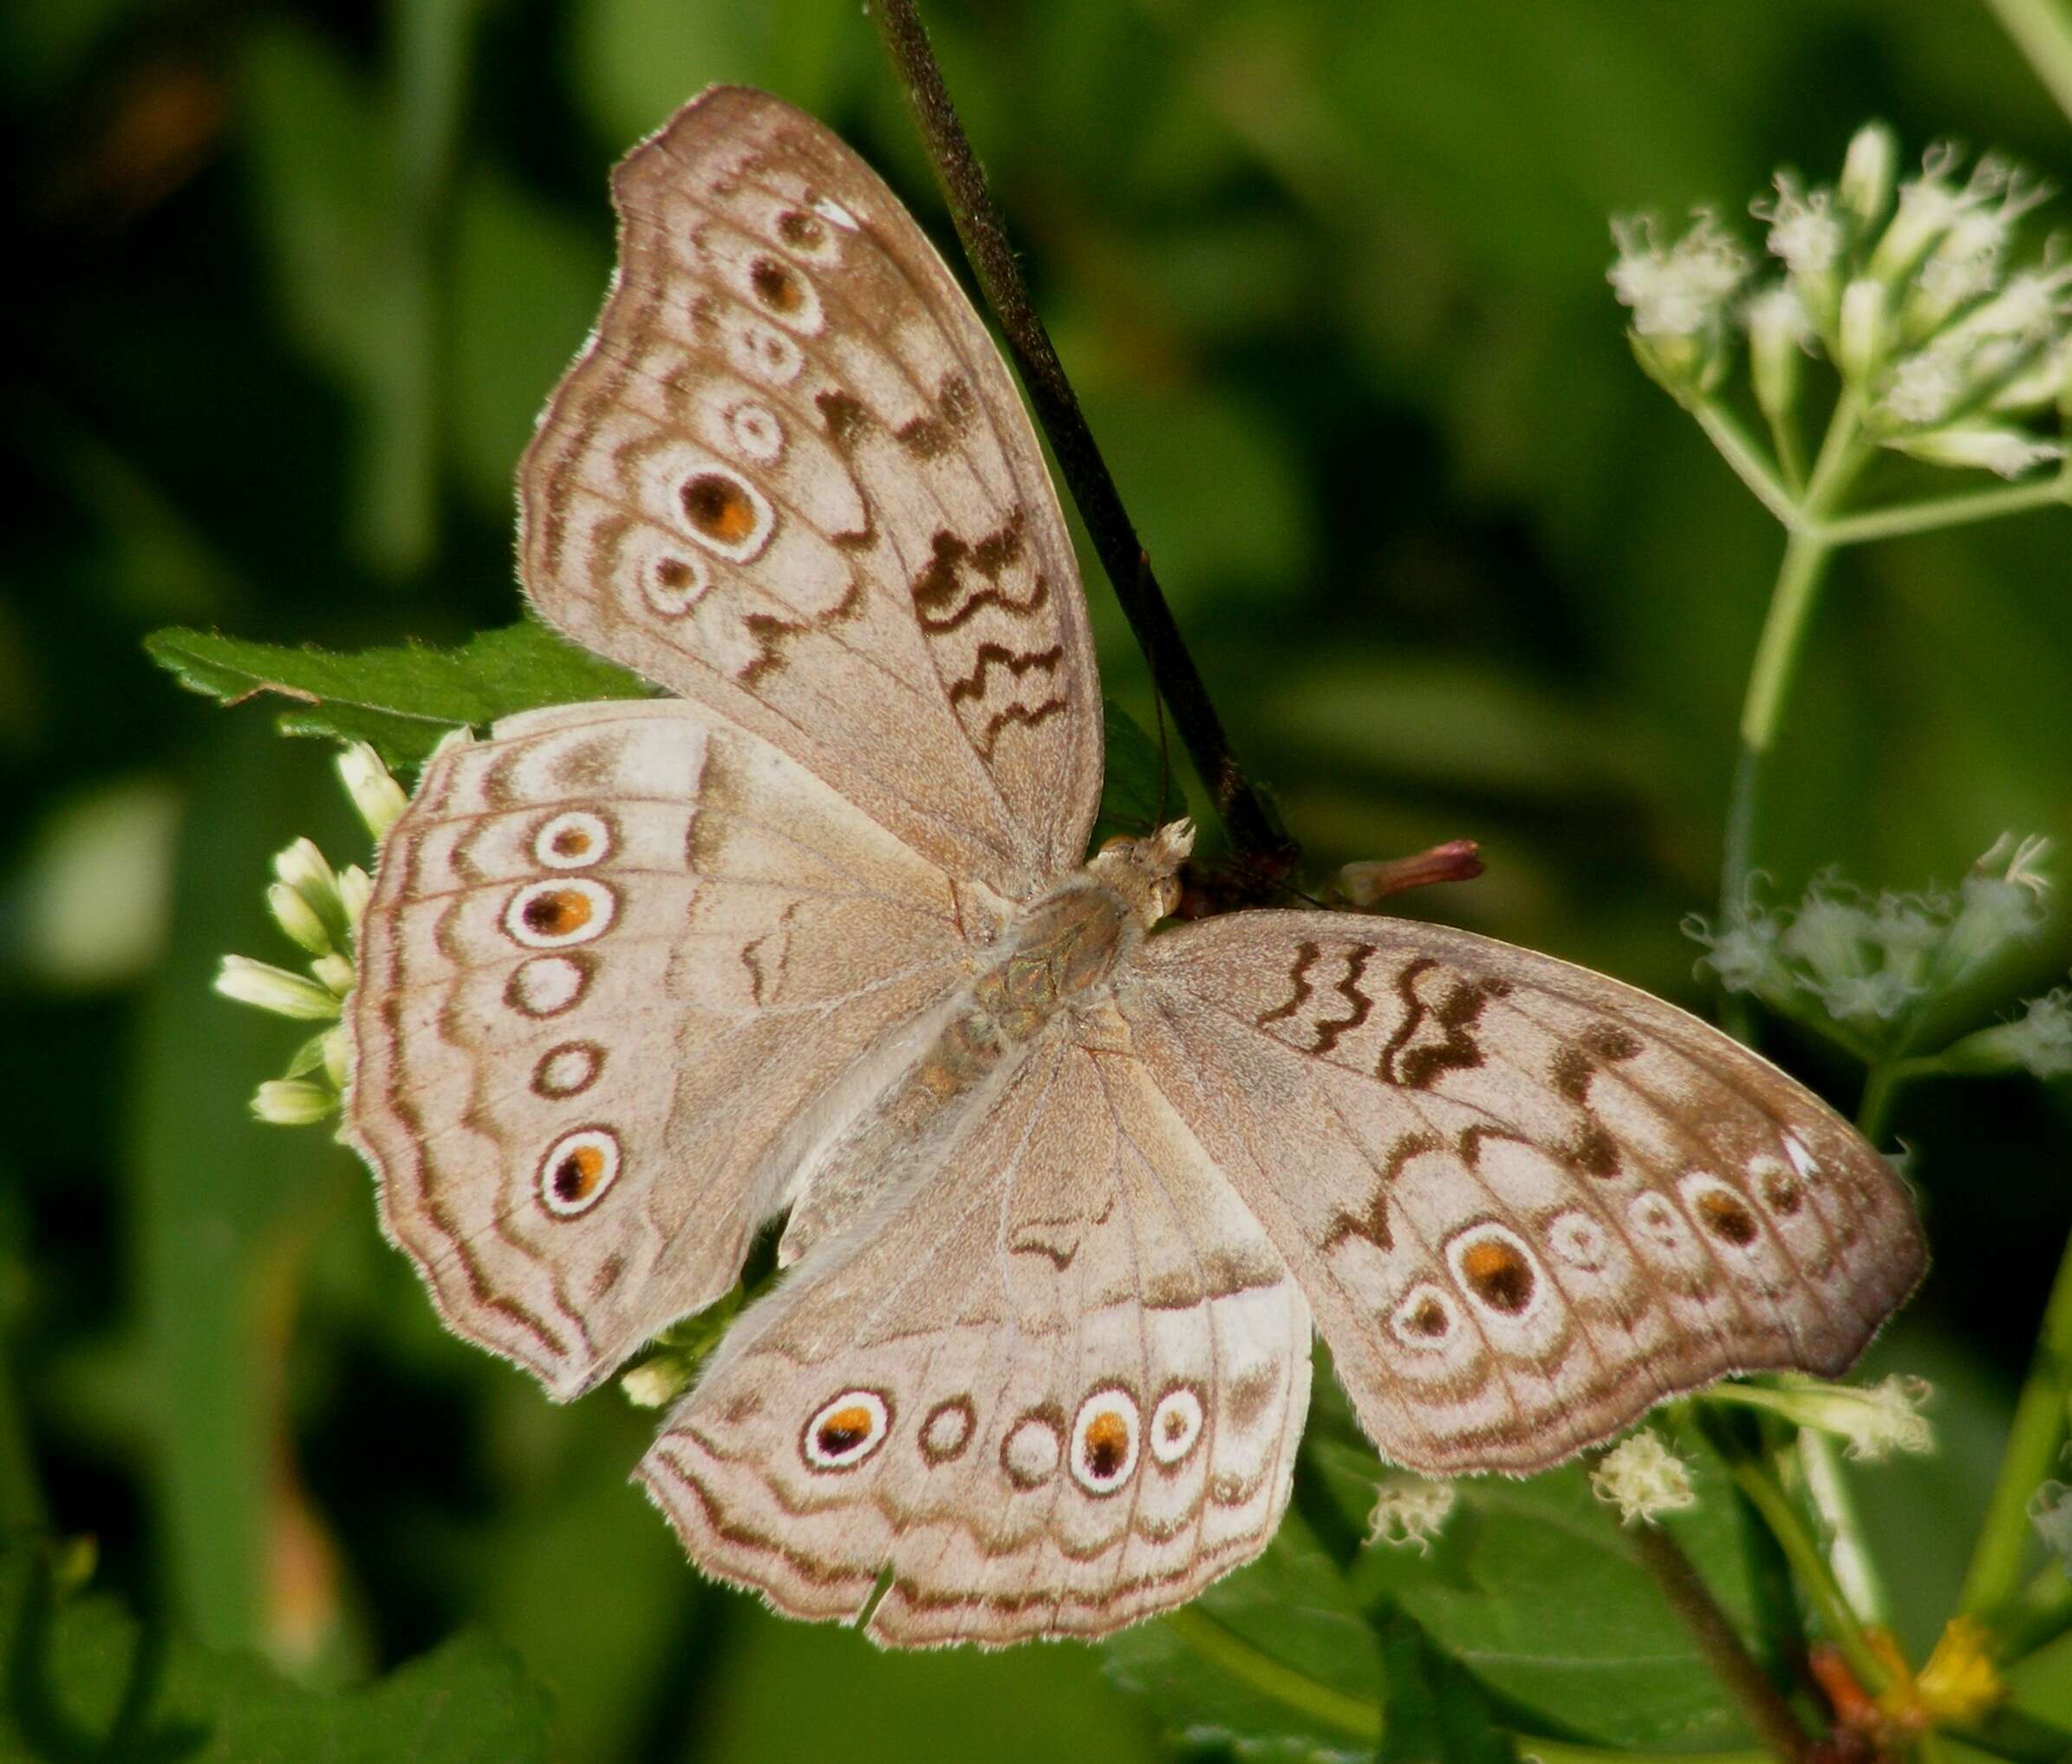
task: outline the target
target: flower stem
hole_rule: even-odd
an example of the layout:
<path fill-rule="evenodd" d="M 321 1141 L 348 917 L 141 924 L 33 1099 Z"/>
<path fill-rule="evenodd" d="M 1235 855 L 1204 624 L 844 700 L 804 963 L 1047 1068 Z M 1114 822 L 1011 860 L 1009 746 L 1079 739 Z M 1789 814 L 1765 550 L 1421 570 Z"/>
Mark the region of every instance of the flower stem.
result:
<path fill-rule="evenodd" d="M 2060 0 L 1987 0 L 1988 5 L 2068 116 L 2072 118 L 2072 14 Z"/>
<path fill-rule="evenodd" d="M 2052 1470 L 2066 1434 L 2068 1377 L 2072 1374 L 2072 1240 L 2068 1241 L 2047 1305 L 2030 1370 L 2019 1396 L 1997 1481 L 1975 1545 L 1959 1600 L 1959 1611 L 1987 1617 L 2015 1598 L 2032 1533 L 2027 1508 L 2034 1493 Z"/>
<path fill-rule="evenodd" d="M 1716 402 L 1704 399 L 1692 400 L 1687 407 L 1708 438 L 1751 492 L 1789 531 L 1802 523 L 1799 500 L 1766 459 L 1756 444 L 1730 412 Z"/>
<path fill-rule="evenodd" d="M 1739 729 L 1741 746 L 1730 792 L 1721 880 L 1720 922 L 1730 927 L 1743 923 L 1754 862 L 1754 841 L 1765 765 L 1776 739 L 1784 702 L 1803 648 L 1825 568 L 1834 548 L 1821 532 L 1820 522 L 1848 485 L 1863 461 L 1858 398 L 1846 390 L 1837 401 L 1803 498 L 1781 511 L 1768 495 L 1756 491 L 1788 528 L 1786 547 L 1751 668 Z M 1706 433 L 1723 449 L 1721 434 L 1738 432 L 1709 423 Z"/>
<path fill-rule="evenodd" d="M 1809 1738 L 1787 1702 L 1749 1652 L 1679 1545 L 1659 1525 L 1645 1522 L 1629 1533 L 1632 1545 L 1646 1571 L 1694 1640 L 1712 1673 L 1738 1707 L 1767 1751 L 1789 1763 L 1808 1755 Z"/>
<path fill-rule="evenodd" d="M 1951 527 L 2066 503 L 2072 498 L 2066 477 L 2059 473 L 2047 480 L 1924 501 L 1848 516 L 1823 524 L 1819 531 L 1831 546 L 1841 547 Z"/>
<path fill-rule="evenodd" d="M 1892 1113 L 1900 1090 L 1914 1078 L 1935 1075 L 1945 1070 L 1941 1060 L 1933 1057 L 1914 1057 L 1872 1061 L 1856 1117 L 1857 1130 L 1874 1146 L 1881 1142 L 1888 1131 Z"/>
<path fill-rule="evenodd" d="M 1776 1539 L 1795 1576 L 1858 1682 L 1874 1696 L 1890 1687 L 1891 1674 L 1871 1646 L 1865 1630 L 1834 1577 L 1811 1531 L 1760 1452 L 1753 1448 L 1735 1432 L 1699 1410 L 1698 1419 L 1707 1438 L 1725 1462 L 1738 1487 Z"/>
<path fill-rule="evenodd" d="M 1382 1710 L 1377 1704 L 1343 1692 L 1275 1659 L 1206 1613 L 1199 1605 L 1186 1605 L 1166 1613 L 1161 1621 L 1190 1648 L 1243 1683 L 1326 1726 L 1371 1744 L 1381 1737 Z"/>
<path fill-rule="evenodd" d="M 974 149 L 961 125 L 913 0 L 876 0 L 870 8 L 936 172 L 964 251 L 1000 326 L 1054 455 L 1163 700 L 1238 854 L 1254 861 L 1273 890 L 1299 855 L 1236 762 L 1211 700 L 1178 631 L 1136 530 L 1031 296 Z"/>
<path fill-rule="evenodd" d="M 1796 1447 L 1807 1494 L 1828 1536 L 1827 1555 L 1838 1585 L 1853 1608 L 1867 1623 L 1891 1626 L 1890 1599 L 1866 1539 L 1860 1513 L 1834 1437 L 1818 1429 L 1802 1427 L 1798 1431 Z"/>

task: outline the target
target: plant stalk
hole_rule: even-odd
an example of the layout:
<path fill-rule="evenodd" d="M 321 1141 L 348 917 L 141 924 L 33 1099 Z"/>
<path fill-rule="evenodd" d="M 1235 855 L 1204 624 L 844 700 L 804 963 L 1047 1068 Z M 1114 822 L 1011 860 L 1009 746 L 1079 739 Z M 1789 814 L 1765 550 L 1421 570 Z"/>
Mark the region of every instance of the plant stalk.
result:
<path fill-rule="evenodd" d="M 2018 1399 L 1997 1482 L 1978 1537 L 1959 1598 L 1959 1611 L 1987 1618 L 2015 1598 L 2020 1590 L 2022 1568 L 2033 1533 L 2027 1509 L 2036 1490 L 2052 1471 L 2066 1435 L 2068 1382 L 2072 1378 L 2072 1240 L 2069 1240 L 2048 1300 L 2031 1365 Z"/>
<path fill-rule="evenodd" d="M 1809 1755 L 1809 1738 L 1786 1700 L 1748 1650 L 1680 1546 L 1658 1524 L 1645 1523 L 1630 1533 L 1630 1539 L 1640 1560 L 1704 1655 L 1710 1669 L 1738 1707 L 1768 1753 L 1791 1764 Z"/>
<path fill-rule="evenodd" d="M 1787 528 L 1787 543 L 1747 685 L 1739 730 L 1740 747 L 1729 797 L 1721 880 L 1720 919 L 1723 926 L 1739 925 L 1745 916 L 1764 770 L 1781 722 L 1782 708 L 1804 648 L 1810 618 L 1834 545 L 1820 524 L 1862 465 L 1859 400 L 1846 390 L 1836 403 L 1803 497 L 1781 511 L 1770 493 L 1756 492 Z M 1763 478 L 1781 493 L 1781 486 L 1739 430 L 1710 422 L 1706 432 L 1752 487 Z M 1738 453 L 1749 454 L 1753 465 L 1740 460 Z"/>
<path fill-rule="evenodd" d="M 875 0 L 870 9 L 940 181 L 965 252 L 997 319 L 1067 485 L 1163 699 L 1236 851 L 1276 877 L 1292 869 L 1298 850 L 1277 825 L 1233 754 L 1207 688 L 1182 640 L 1143 546 L 1030 295 L 977 158 L 959 119 L 913 0 Z"/>
<path fill-rule="evenodd" d="M 1858 1683 L 1875 1696 L 1891 1687 L 1891 1673 L 1871 1646 L 1863 1625 L 1843 1592 L 1809 1527 L 1761 1454 L 1700 1409 L 1699 1424 L 1743 1493 L 1777 1542 L 1798 1581 Z"/>
<path fill-rule="evenodd" d="M 2061 0 L 1985 0 L 1987 5 L 2069 117 L 2072 119 L 2072 13 Z"/>

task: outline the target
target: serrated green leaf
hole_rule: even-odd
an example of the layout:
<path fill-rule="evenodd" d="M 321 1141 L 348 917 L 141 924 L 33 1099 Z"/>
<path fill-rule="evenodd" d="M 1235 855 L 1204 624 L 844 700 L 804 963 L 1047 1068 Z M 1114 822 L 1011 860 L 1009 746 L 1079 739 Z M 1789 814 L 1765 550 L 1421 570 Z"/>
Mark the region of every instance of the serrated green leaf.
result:
<path fill-rule="evenodd" d="M 1512 1764 L 1515 1749 L 1497 1726 L 1487 1697 L 1464 1668 L 1437 1652 L 1416 1622 L 1398 1611 L 1390 1613 L 1378 1627 L 1387 1687 L 1388 1720 L 1378 1754 L 1379 1764 Z"/>
<path fill-rule="evenodd" d="M 1264 1554 L 1187 1605 L 1117 1635 L 1106 1644 L 1103 1660 L 1111 1679 L 1144 1697 L 1163 1733 L 1176 1742 L 1226 1745 L 1237 1758 L 1265 1764 L 1334 1764 L 1371 1757 L 1382 1728 L 1382 1664 L 1374 1636 L 1359 1617 L 1341 1577 L 1298 1515 L 1291 1512 Z"/>
<path fill-rule="evenodd" d="M 35 1758 L 101 1758 L 201 1764 L 291 1764 L 318 1758 L 338 1764 L 543 1764 L 550 1751 L 550 1700 L 502 1645 L 479 1636 L 459 1636 L 365 1689 L 335 1695 L 308 1690 L 283 1680 L 253 1655 L 212 1653 L 182 1636 L 149 1630 L 106 1595 L 62 1596 L 46 1550 L 20 1543 L 0 1554 L 0 1653 L 10 1664 L 0 1698 L 0 1756 Z"/>
<path fill-rule="evenodd" d="M 292 648 L 178 628 L 157 632 L 145 641 L 148 653 L 190 688 L 230 705 L 265 692 L 296 701 L 280 719 L 284 732 L 369 741 L 392 768 L 416 765 L 455 726 L 480 728 L 518 712 L 551 705 L 650 695 L 650 688 L 636 676 L 569 644 L 534 621 L 486 632 L 449 651 L 412 644 L 342 654 L 309 648 Z"/>

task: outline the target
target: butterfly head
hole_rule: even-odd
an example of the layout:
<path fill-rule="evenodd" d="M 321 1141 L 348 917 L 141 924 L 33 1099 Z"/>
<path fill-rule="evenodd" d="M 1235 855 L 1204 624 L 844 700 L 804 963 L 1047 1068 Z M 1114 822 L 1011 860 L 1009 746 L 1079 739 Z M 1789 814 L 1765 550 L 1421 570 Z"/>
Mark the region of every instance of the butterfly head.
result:
<path fill-rule="evenodd" d="M 1164 824 L 1145 838 L 1117 837 L 1106 841 L 1087 866 L 1089 873 L 1099 882 L 1127 899 L 1139 924 L 1146 929 L 1171 913 L 1182 892 L 1177 872 L 1192 850 L 1196 831 L 1191 819 L 1183 819 Z"/>

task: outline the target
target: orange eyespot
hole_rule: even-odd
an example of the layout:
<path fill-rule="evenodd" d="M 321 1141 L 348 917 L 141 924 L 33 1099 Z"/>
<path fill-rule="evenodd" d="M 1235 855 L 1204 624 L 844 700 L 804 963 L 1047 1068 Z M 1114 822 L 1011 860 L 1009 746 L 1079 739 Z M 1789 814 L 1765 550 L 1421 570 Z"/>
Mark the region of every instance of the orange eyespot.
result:
<path fill-rule="evenodd" d="M 526 902 L 522 915 L 528 928 L 544 936 L 565 937 L 588 925 L 592 915 L 592 904 L 586 895 L 573 889 L 539 893 Z"/>

